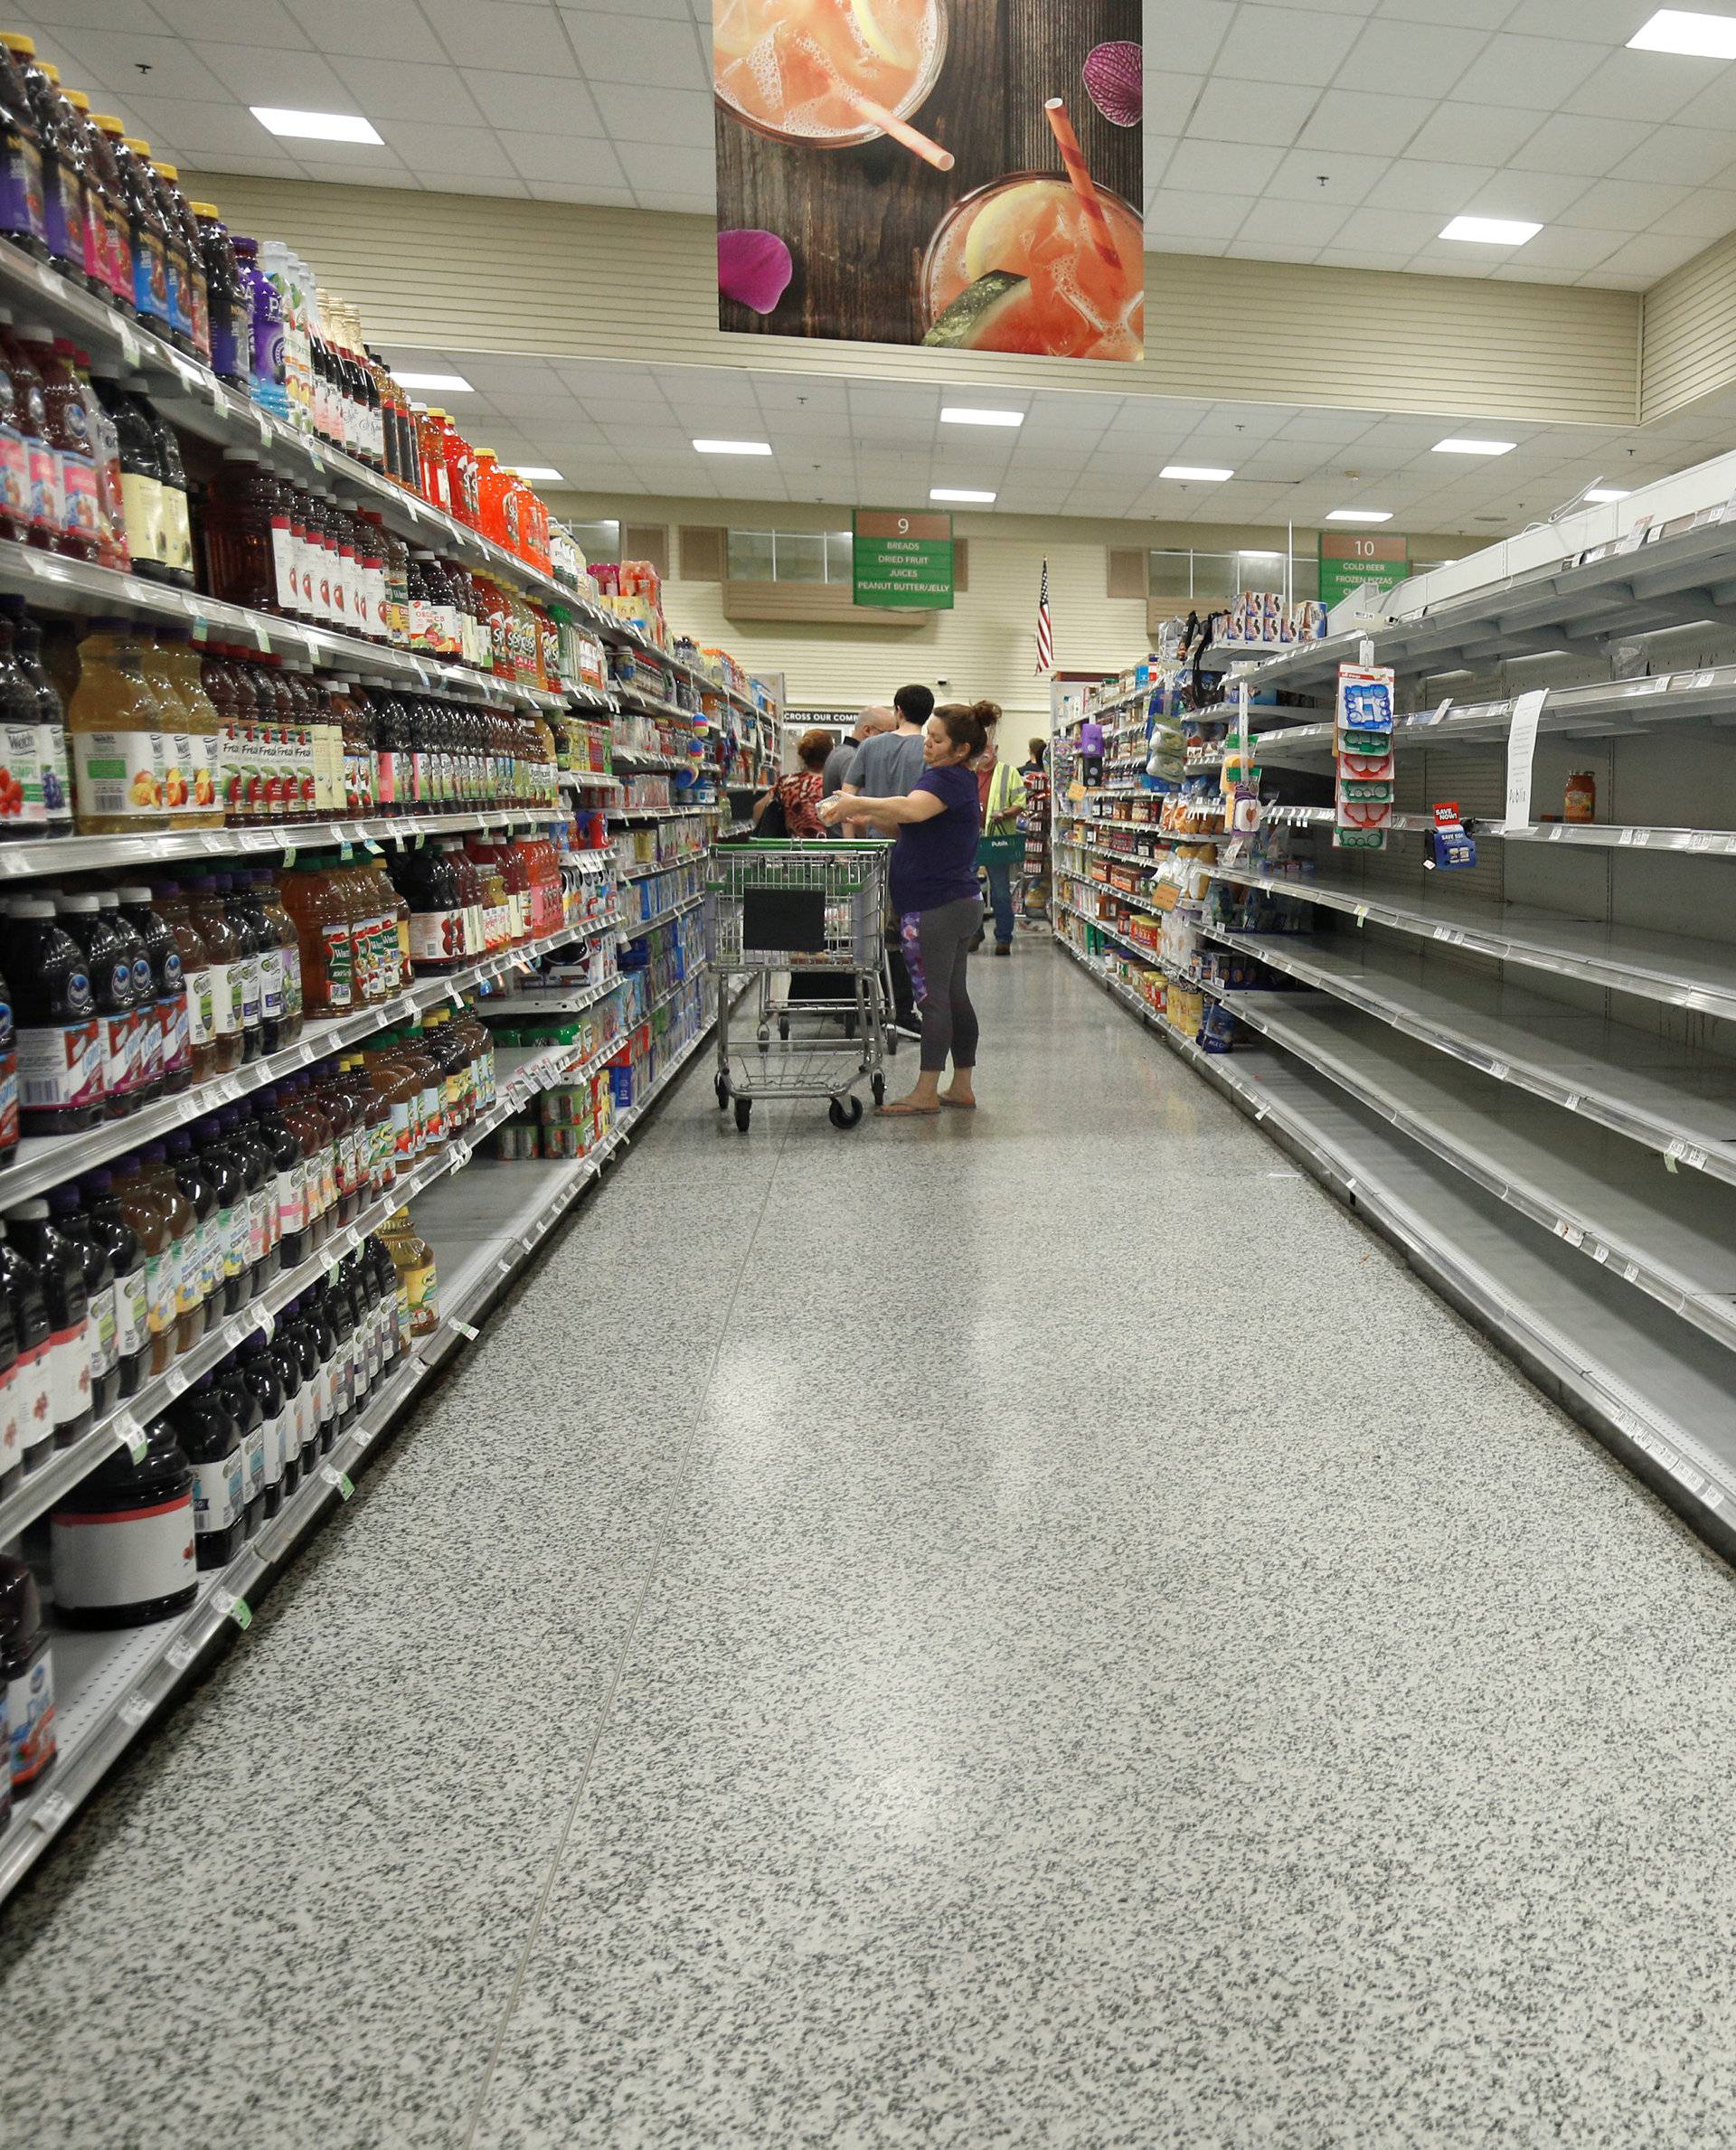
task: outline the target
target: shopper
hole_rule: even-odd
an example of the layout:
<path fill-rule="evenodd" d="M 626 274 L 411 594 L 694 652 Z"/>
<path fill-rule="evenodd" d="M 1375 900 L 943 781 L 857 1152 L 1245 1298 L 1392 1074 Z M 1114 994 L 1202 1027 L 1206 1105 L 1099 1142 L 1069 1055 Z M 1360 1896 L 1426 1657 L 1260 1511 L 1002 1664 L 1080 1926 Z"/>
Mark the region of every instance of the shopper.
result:
<path fill-rule="evenodd" d="M 1010 957 L 1013 935 L 1012 862 L 1008 840 L 1017 833 L 1018 818 L 1025 805 L 1026 791 L 1022 776 L 1008 763 L 1000 761 L 991 723 L 987 748 L 976 763 L 984 840 L 998 847 L 999 855 L 991 854 L 982 861 L 995 924 L 996 957 Z M 983 937 L 980 927 L 971 946 L 979 947 Z"/>
<path fill-rule="evenodd" d="M 816 727 L 804 733 L 796 744 L 801 769 L 784 776 L 755 802 L 751 816 L 757 830 L 760 829 L 774 799 L 779 808 L 773 820 L 782 825 L 763 832 L 798 839 L 817 838 L 826 834 L 816 811 L 821 799 L 825 763 L 834 745 L 830 732 Z"/>
<path fill-rule="evenodd" d="M 967 989 L 967 950 L 980 919 L 975 865 L 981 823 L 973 765 L 987 745 L 988 729 L 1001 713 L 992 703 L 948 704 L 934 712 L 923 730 L 923 772 L 906 796 L 856 798 L 853 809 L 876 832 L 896 835 L 891 863 L 892 901 L 921 1023 L 920 1073 L 910 1096 L 882 1109 L 891 1115 L 936 1115 L 942 1105 L 973 1110 L 978 1023 Z M 853 807 L 842 794 L 822 806 L 822 819 L 839 820 Z M 954 1070 L 949 1089 L 939 1089 L 949 1056 Z"/>
<path fill-rule="evenodd" d="M 894 728 L 863 744 L 842 788 L 852 797 L 905 797 L 912 791 L 922 775 L 924 729 L 935 707 L 933 693 L 924 685 L 912 684 L 900 688 L 894 697 Z M 885 928 L 888 964 L 896 1026 L 915 1036 L 920 1031 L 895 914 L 889 909 Z M 874 833 L 865 818 L 844 822 L 843 834 L 855 837 Z"/>
<path fill-rule="evenodd" d="M 823 796 L 828 797 L 834 795 L 846 779 L 856 757 L 857 749 L 870 738 L 892 730 L 897 720 L 891 710 L 880 705 L 872 705 L 863 711 L 852 732 L 839 742 L 827 756 L 824 769 Z"/>

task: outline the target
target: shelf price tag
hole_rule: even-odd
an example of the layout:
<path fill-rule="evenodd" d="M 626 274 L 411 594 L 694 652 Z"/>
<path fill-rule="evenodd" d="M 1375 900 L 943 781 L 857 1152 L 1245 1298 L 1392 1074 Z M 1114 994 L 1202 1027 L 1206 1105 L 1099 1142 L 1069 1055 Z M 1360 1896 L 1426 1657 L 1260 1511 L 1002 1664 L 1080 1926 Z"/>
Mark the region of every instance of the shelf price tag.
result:
<path fill-rule="evenodd" d="M 137 1419 L 129 1412 L 123 1412 L 116 1419 L 113 1429 L 114 1437 L 118 1444 L 127 1448 L 135 1463 L 142 1462 L 146 1453 L 147 1446 L 145 1434 Z"/>
<path fill-rule="evenodd" d="M 338 1492 L 341 1500 L 346 1503 L 353 1497 L 354 1487 L 348 1476 L 328 1462 L 322 1466 L 320 1475 L 323 1480 Z"/>
<path fill-rule="evenodd" d="M 252 1614 L 242 1596 L 222 1593 L 213 1598 L 213 1603 L 222 1616 L 231 1620 L 240 1631 L 246 1632 L 252 1625 Z"/>
<path fill-rule="evenodd" d="M 59 1829 L 70 1817 L 73 1810 L 72 1802 L 64 1793 L 55 1791 L 41 1796 L 32 1803 L 30 1815 L 31 1824 L 47 1834 Z"/>
<path fill-rule="evenodd" d="M 454 1318 L 449 1325 L 455 1332 L 467 1341 L 473 1342 L 476 1340 L 479 1332 L 473 1325 Z"/>
<path fill-rule="evenodd" d="M 131 1729 L 137 1729 L 152 1713 L 154 1705 L 143 1692 L 134 1691 L 119 1706 L 118 1714 L 121 1721 Z"/>
<path fill-rule="evenodd" d="M 271 654 L 271 644 L 269 632 L 262 624 L 255 624 L 253 630 L 254 638 L 258 648 L 261 654 L 268 655 Z"/>
<path fill-rule="evenodd" d="M 176 1672 L 184 1671 L 193 1660 L 197 1653 L 197 1646 L 191 1635 L 184 1633 L 169 1647 L 165 1654 L 165 1662 Z"/>

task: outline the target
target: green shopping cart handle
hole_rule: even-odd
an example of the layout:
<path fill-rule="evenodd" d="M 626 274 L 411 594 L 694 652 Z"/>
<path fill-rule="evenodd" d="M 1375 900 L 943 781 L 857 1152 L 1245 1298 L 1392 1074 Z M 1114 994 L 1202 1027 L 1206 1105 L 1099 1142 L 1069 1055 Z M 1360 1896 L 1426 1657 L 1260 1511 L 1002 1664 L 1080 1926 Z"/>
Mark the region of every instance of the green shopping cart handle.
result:
<path fill-rule="evenodd" d="M 892 840 L 889 838 L 842 839 L 835 838 L 774 839 L 744 837 L 730 840 L 731 848 L 753 848 L 758 851 L 833 854 L 876 851 L 887 848 Z"/>

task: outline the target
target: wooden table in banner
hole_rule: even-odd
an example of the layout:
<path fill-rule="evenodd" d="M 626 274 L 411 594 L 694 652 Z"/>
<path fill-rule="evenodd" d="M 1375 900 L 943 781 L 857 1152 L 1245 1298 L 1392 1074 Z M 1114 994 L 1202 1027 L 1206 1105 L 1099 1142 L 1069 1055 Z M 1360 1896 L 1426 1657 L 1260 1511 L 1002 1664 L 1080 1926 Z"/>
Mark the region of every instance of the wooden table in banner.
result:
<path fill-rule="evenodd" d="M 1137 359 L 1143 328 L 1142 143 L 1139 125 L 1112 125 L 1089 95 L 1082 72 L 1088 54 L 1109 43 L 1137 44 L 1141 13 L 1133 0 L 716 0 L 719 231 L 769 232 L 788 244 L 794 273 L 769 313 L 722 297 L 719 320 L 725 330 L 920 344 L 937 322 L 948 346 Z M 832 99 L 832 129 L 853 124 L 839 97 L 847 94 L 864 129 L 877 109 L 855 86 L 842 93 L 839 74 L 820 49 L 854 33 L 884 53 L 885 103 L 894 110 L 914 78 L 893 59 L 931 50 L 937 26 L 945 46 L 930 92 L 909 113 L 903 131 L 931 146 L 929 155 L 882 131 L 849 147 L 799 146 L 746 124 L 731 96 L 766 124 L 816 90 Z M 1079 232 L 1073 269 L 1061 264 L 1058 280 L 1078 298 L 1062 301 L 1036 269 L 1026 280 L 995 269 L 995 259 L 1024 261 L 1024 233 L 1044 222 Z M 1061 146 L 1069 124 L 1103 215 L 1082 211 Z M 1002 184 L 1018 174 L 1044 174 L 1052 189 L 1021 194 Z M 958 211 L 983 188 L 997 192 Z M 1058 122 L 1044 108 L 1060 99 Z M 875 61 L 859 65 L 873 82 Z"/>

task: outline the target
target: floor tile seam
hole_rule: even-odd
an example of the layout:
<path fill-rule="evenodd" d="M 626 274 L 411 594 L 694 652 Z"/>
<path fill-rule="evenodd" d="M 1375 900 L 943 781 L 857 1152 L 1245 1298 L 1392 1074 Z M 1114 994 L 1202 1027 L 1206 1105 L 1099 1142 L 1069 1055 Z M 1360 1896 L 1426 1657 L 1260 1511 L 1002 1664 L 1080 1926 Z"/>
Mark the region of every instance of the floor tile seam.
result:
<path fill-rule="evenodd" d="M 693 1472 L 700 1438 L 723 1347 L 795 1124 L 793 1115 L 785 1125 L 766 1177 L 754 1227 L 738 1259 L 731 1297 L 716 1330 L 678 1465 L 665 1491 L 663 1523 L 650 1554 L 598 1712 L 577 1783 L 546 1864 L 542 1884 L 496 2026 L 459 2150 L 475 2150 L 505 2041 L 546 1917 L 553 1889 L 609 1723 L 621 1681 L 635 1646 L 650 1591 L 660 1575 L 684 1493 Z M 695 1074 L 691 1071 L 666 1101 L 672 1109 Z"/>

